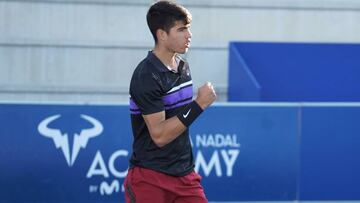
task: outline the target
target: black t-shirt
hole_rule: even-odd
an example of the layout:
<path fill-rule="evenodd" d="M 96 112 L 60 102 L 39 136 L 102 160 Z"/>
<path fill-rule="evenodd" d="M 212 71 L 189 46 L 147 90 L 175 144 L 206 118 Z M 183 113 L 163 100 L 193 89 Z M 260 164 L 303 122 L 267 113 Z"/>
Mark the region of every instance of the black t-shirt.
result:
<path fill-rule="evenodd" d="M 130 108 L 133 136 L 134 136 L 133 151 L 130 161 L 130 167 L 138 166 L 150 169 L 174 176 L 183 176 L 188 174 L 193 171 L 194 167 L 192 151 L 188 129 L 171 142 L 162 147 L 158 147 L 152 140 L 142 114 L 146 115 L 163 111 L 165 111 L 166 119 L 170 118 L 176 115 L 187 105 L 192 102 L 193 90 L 192 81 L 189 68 L 188 63 L 178 56 L 179 62 L 178 72 L 176 73 L 171 71 L 150 51 L 147 57 L 138 65 L 133 74 L 130 86 Z"/>

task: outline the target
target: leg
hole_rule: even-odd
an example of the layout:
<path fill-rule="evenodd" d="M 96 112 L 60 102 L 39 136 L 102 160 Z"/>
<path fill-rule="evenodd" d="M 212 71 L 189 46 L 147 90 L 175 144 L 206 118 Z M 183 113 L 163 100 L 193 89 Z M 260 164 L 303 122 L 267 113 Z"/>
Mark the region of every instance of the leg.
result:
<path fill-rule="evenodd" d="M 161 189 L 145 182 L 141 183 L 133 184 L 126 183 L 125 188 L 125 195 L 126 203 L 153 203 L 155 202 L 160 203 L 166 203 L 167 201 L 166 193 Z"/>
<path fill-rule="evenodd" d="M 200 183 L 201 179 L 200 174 L 199 176 L 196 172 L 192 172 L 192 173 L 180 178 L 181 184 L 178 186 L 177 191 L 177 196 L 174 202 L 175 203 L 208 203 L 208 201 L 206 197 L 203 189 Z"/>
<path fill-rule="evenodd" d="M 137 168 L 134 168 L 129 170 L 128 174 L 124 182 L 125 192 L 125 197 L 126 203 L 164 203 L 173 202 L 174 196 L 163 188 L 153 180 L 155 174 L 149 174 L 149 172 L 154 173 L 150 171 Z"/>

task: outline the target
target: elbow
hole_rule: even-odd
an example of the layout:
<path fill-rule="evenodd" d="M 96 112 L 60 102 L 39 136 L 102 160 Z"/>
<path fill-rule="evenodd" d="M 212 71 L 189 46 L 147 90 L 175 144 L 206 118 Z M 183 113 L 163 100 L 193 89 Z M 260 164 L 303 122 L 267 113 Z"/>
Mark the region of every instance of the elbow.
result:
<path fill-rule="evenodd" d="M 152 136 L 152 139 L 156 146 L 160 147 L 160 148 L 166 145 L 167 143 L 164 139 L 160 137 L 154 138 Z"/>
<path fill-rule="evenodd" d="M 163 142 L 153 142 L 155 143 L 157 147 L 161 148 L 165 146 L 167 143 Z"/>
<path fill-rule="evenodd" d="M 161 147 L 165 146 L 167 143 L 163 136 L 162 136 L 160 132 L 150 132 L 150 135 L 152 140 L 155 144 L 156 146 Z"/>

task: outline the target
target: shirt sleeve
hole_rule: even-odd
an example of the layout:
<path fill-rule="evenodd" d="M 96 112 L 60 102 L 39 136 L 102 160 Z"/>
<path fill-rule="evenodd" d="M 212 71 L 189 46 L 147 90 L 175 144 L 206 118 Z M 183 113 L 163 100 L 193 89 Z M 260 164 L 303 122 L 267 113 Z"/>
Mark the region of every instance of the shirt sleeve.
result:
<path fill-rule="evenodd" d="M 132 82 L 131 86 L 130 87 L 130 95 L 133 100 L 143 115 L 146 115 L 159 112 L 164 111 L 164 104 L 162 100 L 162 94 L 161 87 L 155 76 L 150 74 L 147 74 Z"/>

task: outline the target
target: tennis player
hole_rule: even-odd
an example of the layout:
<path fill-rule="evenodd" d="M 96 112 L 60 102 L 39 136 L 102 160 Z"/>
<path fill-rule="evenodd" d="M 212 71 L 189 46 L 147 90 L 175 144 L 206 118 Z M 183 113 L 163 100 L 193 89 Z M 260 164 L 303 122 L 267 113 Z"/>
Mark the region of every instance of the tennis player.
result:
<path fill-rule="evenodd" d="M 126 203 L 203 203 L 208 202 L 200 182 L 201 178 L 194 170 L 194 163 L 189 134 L 189 127 L 203 111 L 215 101 L 216 95 L 213 86 L 208 82 L 198 89 L 197 96 L 193 101 L 193 86 L 188 63 L 178 55 L 187 52 L 190 45 L 192 35 L 190 29 L 192 17 L 188 10 L 179 4 L 168 1 L 158 1 L 150 7 L 147 14 L 147 22 L 155 42 L 154 50 L 148 52 L 147 57 L 141 61 L 134 71 L 130 85 L 130 108 L 133 136 L 133 149 L 128 173 L 124 182 Z"/>

